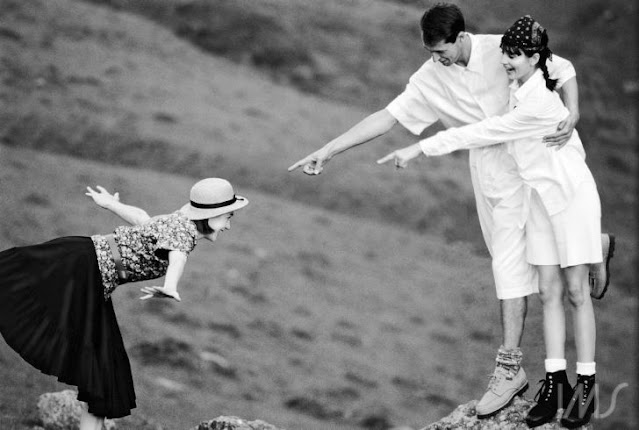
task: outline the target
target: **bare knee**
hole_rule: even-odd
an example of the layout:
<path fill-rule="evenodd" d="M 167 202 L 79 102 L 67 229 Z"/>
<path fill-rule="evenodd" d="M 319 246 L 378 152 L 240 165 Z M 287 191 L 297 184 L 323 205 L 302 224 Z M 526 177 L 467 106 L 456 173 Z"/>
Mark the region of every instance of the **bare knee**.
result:
<path fill-rule="evenodd" d="M 569 302 L 573 307 L 578 307 L 582 306 L 585 300 L 585 297 L 583 289 L 583 285 L 579 282 L 570 282 L 569 280 L 567 287 L 567 294 Z"/>
<path fill-rule="evenodd" d="M 539 296 L 543 304 L 560 304 L 563 299 L 563 286 L 560 269 L 556 266 L 538 266 L 539 280 Z"/>
<path fill-rule="evenodd" d="M 567 294 L 569 302 L 573 307 L 579 307 L 583 305 L 589 292 L 588 290 L 587 275 L 588 275 L 587 266 L 583 265 L 576 266 L 565 269 L 567 288 Z"/>
<path fill-rule="evenodd" d="M 563 296 L 563 287 L 560 281 L 549 283 L 539 283 L 539 296 L 543 304 L 557 304 L 562 302 Z"/>

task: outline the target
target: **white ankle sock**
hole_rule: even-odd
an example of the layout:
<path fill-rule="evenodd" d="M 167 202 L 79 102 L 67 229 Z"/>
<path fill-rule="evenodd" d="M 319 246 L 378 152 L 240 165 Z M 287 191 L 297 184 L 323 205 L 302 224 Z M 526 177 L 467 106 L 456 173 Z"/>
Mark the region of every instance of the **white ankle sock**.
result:
<path fill-rule="evenodd" d="M 558 359 L 554 358 L 556 359 L 545 359 L 545 368 L 546 372 L 551 373 L 563 370 L 566 370 L 567 366 L 567 363 L 565 359 Z"/>
<path fill-rule="evenodd" d="M 595 374 L 596 372 L 595 370 L 596 364 L 595 362 L 585 363 L 581 362 L 577 362 L 576 365 L 576 371 L 578 375 L 590 376 Z"/>

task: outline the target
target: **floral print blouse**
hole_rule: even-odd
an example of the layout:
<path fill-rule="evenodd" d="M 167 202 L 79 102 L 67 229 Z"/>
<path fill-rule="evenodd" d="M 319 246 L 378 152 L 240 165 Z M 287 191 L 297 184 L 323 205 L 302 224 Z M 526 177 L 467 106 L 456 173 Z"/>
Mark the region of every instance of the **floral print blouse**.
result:
<path fill-rule="evenodd" d="M 195 224 L 178 211 L 168 215 L 156 217 L 141 225 L 117 227 L 114 232 L 114 236 L 124 268 L 128 271 L 127 279 L 123 282 L 118 278 L 113 257 L 108 243 L 105 237 L 101 235 L 95 235 L 91 237 L 95 247 L 104 290 L 104 299 L 108 300 L 111 294 L 119 284 L 126 282 L 133 282 L 154 279 L 164 276 L 168 267 L 168 252 L 172 250 L 181 251 L 188 255 L 197 244 L 197 230 Z"/>

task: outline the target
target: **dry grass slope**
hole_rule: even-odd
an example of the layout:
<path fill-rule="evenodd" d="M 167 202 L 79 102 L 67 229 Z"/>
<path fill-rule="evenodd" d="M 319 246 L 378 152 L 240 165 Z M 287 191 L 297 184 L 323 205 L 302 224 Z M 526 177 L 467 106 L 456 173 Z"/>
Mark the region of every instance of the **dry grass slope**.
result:
<path fill-rule="evenodd" d="M 489 267 L 475 218 L 465 156 L 428 160 L 400 174 L 374 165 L 376 157 L 415 138 L 398 130 L 370 147 L 332 162 L 326 175 L 310 178 L 285 173 L 286 166 L 389 100 L 423 59 L 415 24 L 420 11 L 408 2 L 354 1 L 299 2 L 276 0 L 215 2 L 166 0 L 145 2 L 46 0 L 0 0 L 0 248 L 36 242 L 60 235 L 105 232 L 118 221 L 93 207 L 81 193 L 85 185 L 98 183 L 120 191 L 124 199 L 159 214 L 179 207 L 194 177 L 217 175 L 231 178 L 253 203 L 234 223 L 234 229 L 214 246 L 203 245 L 190 261 L 181 304 L 137 301 L 137 285 L 122 289 L 115 298 L 125 340 L 131 352 L 140 406 L 123 427 L 144 430 L 154 422 L 177 430 L 221 414 L 259 418 L 288 429 L 381 429 L 403 424 L 419 428 L 482 393 L 500 332 Z M 557 32 L 557 53 L 566 50 L 579 69 L 582 92 L 582 135 L 589 136 L 589 162 L 603 191 L 604 227 L 620 238 L 613 290 L 597 307 L 600 335 L 599 364 L 605 407 L 618 383 L 633 381 L 635 363 L 618 357 L 634 357 L 634 317 L 638 307 L 632 292 L 636 262 L 634 117 L 634 56 L 622 67 L 594 61 L 617 49 L 636 7 L 632 2 L 570 2 L 559 15 L 548 2 L 531 3 L 532 13 Z M 25 430 L 35 423 L 32 407 L 39 393 L 59 387 L 51 379 L 35 373 L 0 344 L 0 427 Z M 478 31 L 497 31 L 521 13 L 511 5 L 492 9 L 484 1 L 460 2 Z M 540 310 L 533 299 L 524 342 L 531 381 L 541 375 Z M 636 386 L 621 392 L 616 409 L 598 428 L 635 428 Z"/>

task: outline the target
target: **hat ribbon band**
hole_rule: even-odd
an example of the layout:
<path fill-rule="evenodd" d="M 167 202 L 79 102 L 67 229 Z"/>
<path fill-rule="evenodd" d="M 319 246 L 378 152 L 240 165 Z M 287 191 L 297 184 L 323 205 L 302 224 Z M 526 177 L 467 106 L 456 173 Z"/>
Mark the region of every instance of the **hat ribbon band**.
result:
<path fill-rule="evenodd" d="M 210 209 L 219 208 L 231 205 L 237 201 L 237 197 L 234 195 L 232 199 L 220 203 L 204 204 L 195 202 L 191 200 L 190 203 L 194 208 L 205 209 Z"/>

